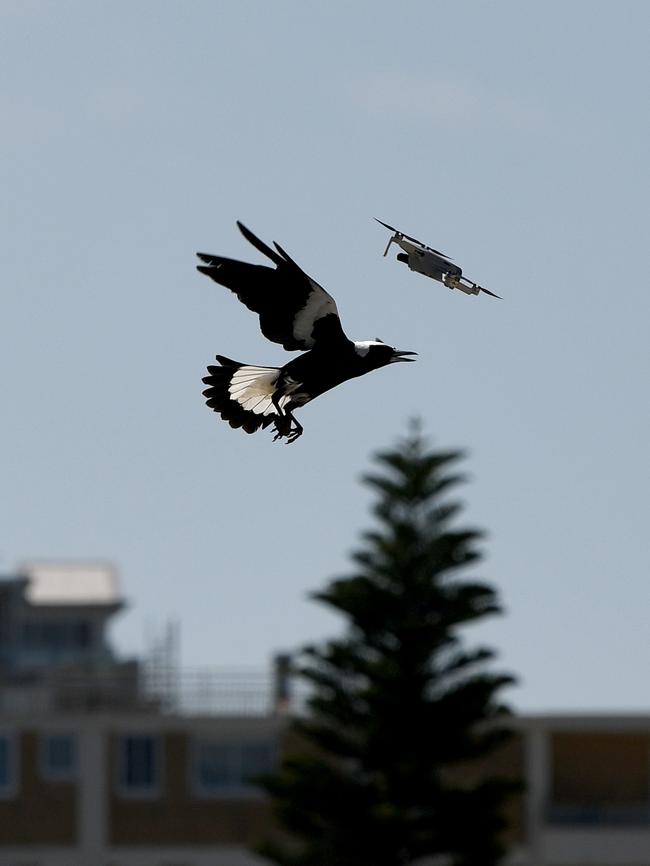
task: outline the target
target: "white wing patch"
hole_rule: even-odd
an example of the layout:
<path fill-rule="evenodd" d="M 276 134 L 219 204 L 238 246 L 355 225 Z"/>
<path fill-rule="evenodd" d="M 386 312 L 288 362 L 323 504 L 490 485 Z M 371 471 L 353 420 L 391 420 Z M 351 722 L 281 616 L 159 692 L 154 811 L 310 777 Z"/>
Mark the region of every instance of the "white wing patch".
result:
<path fill-rule="evenodd" d="M 243 409 L 262 415 L 277 414 L 276 408 L 273 404 L 272 398 L 280 371 L 276 368 L 271 368 L 252 366 L 242 366 L 237 369 L 231 379 L 228 389 L 231 399 L 241 405 Z M 283 396 L 277 401 L 282 409 L 290 399 L 290 396 Z"/>
<path fill-rule="evenodd" d="M 317 320 L 329 314 L 339 315 L 334 300 L 314 281 L 310 280 L 312 289 L 304 305 L 295 316 L 293 327 L 293 336 L 298 340 L 302 340 L 310 348 L 313 344 L 312 333 L 314 324 Z"/>

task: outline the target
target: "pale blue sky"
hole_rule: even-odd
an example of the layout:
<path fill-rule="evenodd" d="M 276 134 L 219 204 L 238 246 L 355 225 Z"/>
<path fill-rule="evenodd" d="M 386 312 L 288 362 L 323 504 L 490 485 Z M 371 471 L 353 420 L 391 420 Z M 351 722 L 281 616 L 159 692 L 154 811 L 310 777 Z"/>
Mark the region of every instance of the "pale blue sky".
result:
<path fill-rule="evenodd" d="M 508 613 L 479 631 L 501 654 L 501 666 L 521 676 L 510 697 L 520 709 L 646 709 L 650 707 L 650 548 L 647 529 L 650 434 L 648 300 L 650 6 L 644 2 L 268 2 L 116 2 L 0 0 L 2 314 L 0 324 L 1 447 L 0 564 L 5 574 L 27 558 L 109 559 L 118 566 L 131 607 L 114 631 L 123 652 L 141 651 L 145 626 L 180 617 L 184 663 L 264 666 L 270 653 L 336 632 L 339 622 L 306 595 L 349 568 L 348 555 L 368 522 L 369 493 L 357 482 L 373 452 L 395 443 L 412 415 L 420 415 L 436 446 L 468 450 L 465 520 L 489 531 L 479 575 L 497 585 Z M 290 356 L 260 336 L 255 317 L 226 292 L 194 272 L 194 250 L 259 260 L 235 229 L 239 218 L 267 240 L 276 239 L 336 297 L 345 328 L 355 339 L 379 338 L 419 353 L 418 364 L 395 366 L 342 386 L 300 412 L 306 435 L 290 447 L 231 430 L 204 407 L 200 392 L 204 367 L 218 351 L 249 363 L 280 364 Z M 504 301 L 454 294 L 382 255 L 387 237 L 374 215 L 456 257 L 468 275 L 504 296 Z"/>

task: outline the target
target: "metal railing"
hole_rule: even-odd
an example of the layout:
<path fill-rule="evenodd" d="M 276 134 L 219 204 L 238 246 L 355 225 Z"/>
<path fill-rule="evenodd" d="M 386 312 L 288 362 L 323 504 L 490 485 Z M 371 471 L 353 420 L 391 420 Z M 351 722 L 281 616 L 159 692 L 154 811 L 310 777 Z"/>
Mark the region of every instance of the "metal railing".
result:
<path fill-rule="evenodd" d="M 266 715 L 274 712 L 274 693 L 272 676 L 265 670 L 192 669 L 180 671 L 170 679 L 149 678 L 145 688 L 157 698 L 163 711 L 197 715 Z"/>
<path fill-rule="evenodd" d="M 280 690 L 273 671 L 256 669 L 197 669 L 181 670 L 134 664 L 124 667 L 117 666 L 94 670 L 61 669 L 25 678 L 0 681 L 0 710 L 7 712 L 33 712 L 50 711 L 68 713 L 119 712 L 145 712 L 188 715 L 231 715 L 258 716 L 287 713 L 295 708 L 286 681 Z"/>

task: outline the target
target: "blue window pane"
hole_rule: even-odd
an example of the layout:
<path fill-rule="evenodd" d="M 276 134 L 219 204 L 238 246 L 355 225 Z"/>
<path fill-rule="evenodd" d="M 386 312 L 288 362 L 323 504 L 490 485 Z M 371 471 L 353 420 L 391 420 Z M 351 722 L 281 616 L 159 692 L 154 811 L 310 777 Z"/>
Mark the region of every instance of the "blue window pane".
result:
<path fill-rule="evenodd" d="M 154 787 L 157 782 L 156 751 L 154 738 L 150 736 L 128 736 L 123 739 L 122 772 L 122 784 L 127 788 L 135 789 L 150 788 Z"/>
<path fill-rule="evenodd" d="M 198 775 L 201 788 L 217 789 L 233 785 L 236 781 L 232 750 L 225 746 L 204 743 L 199 746 Z"/>
<path fill-rule="evenodd" d="M 273 769 L 275 752 L 272 744 L 262 742 L 258 743 L 223 743 L 205 741 L 196 743 L 195 776 L 199 791 L 216 793 L 240 790 L 248 790 L 255 785 L 257 778 Z"/>
<path fill-rule="evenodd" d="M 4 736 L 0 736 L 0 787 L 6 787 L 11 783 L 10 748 L 10 743 L 8 737 Z"/>
<path fill-rule="evenodd" d="M 255 781 L 256 777 L 270 772 L 273 768 L 273 749 L 269 744 L 263 743 L 257 744 L 250 744 L 242 746 L 241 759 L 241 777 L 243 782 Z"/>
<path fill-rule="evenodd" d="M 53 735 L 47 737 L 45 743 L 45 769 L 47 775 L 65 777 L 71 776 L 76 767 L 76 743 L 73 735 Z"/>
<path fill-rule="evenodd" d="M 34 620 L 23 625 L 22 632 L 22 638 L 24 646 L 29 649 L 55 653 L 86 649 L 92 645 L 92 633 L 91 622 L 84 620 L 66 620 L 58 622 L 53 622 Z"/>

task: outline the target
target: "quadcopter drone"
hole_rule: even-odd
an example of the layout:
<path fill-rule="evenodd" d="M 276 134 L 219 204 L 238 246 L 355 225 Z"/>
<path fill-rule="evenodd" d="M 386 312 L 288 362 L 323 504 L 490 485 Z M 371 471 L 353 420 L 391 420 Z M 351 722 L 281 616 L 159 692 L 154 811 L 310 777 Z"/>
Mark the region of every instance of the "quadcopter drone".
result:
<path fill-rule="evenodd" d="M 397 260 L 406 263 L 410 269 L 441 282 L 450 289 L 458 289 L 468 295 L 477 295 L 481 292 L 500 299 L 498 295 L 470 280 L 462 275 L 462 269 L 451 261 L 446 255 L 401 232 L 389 225 L 377 219 L 376 221 L 394 233 L 390 239 L 384 253 L 385 257 L 391 245 L 395 243 L 405 252 L 397 254 Z"/>

